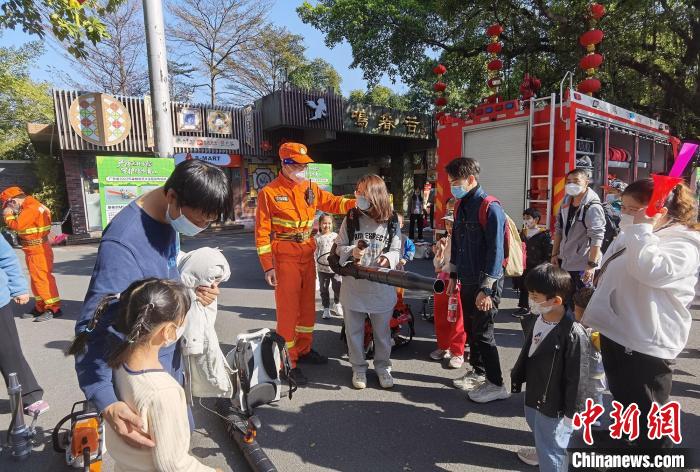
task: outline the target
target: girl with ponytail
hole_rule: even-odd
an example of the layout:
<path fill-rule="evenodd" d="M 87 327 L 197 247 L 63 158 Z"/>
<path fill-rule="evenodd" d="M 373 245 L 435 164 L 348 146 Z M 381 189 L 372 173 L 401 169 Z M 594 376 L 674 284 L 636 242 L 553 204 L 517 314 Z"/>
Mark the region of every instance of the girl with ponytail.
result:
<path fill-rule="evenodd" d="M 77 335 L 67 353 L 77 356 L 84 352 L 87 339 L 100 322 L 101 317 L 113 303 L 117 303 L 115 320 L 106 329 L 120 340 L 109 351 L 107 362 L 113 370 L 113 381 L 120 400 L 126 403 L 142 419 L 142 432 L 155 442 L 155 448 L 137 448 L 129 444 L 112 428 L 106 428 L 106 439 L 117 470 L 128 470 L 213 472 L 215 469 L 205 466 L 189 454 L 190 430 L 185 393 L 182 387 L 161 365 L 159 355 L 160 349 L 176 343 L 184 329 L 185 318 L 190 306 L 190 299 L 184 287 L 178 282 L 153 278 L 133 282 L 122 294 L 105 296 L 100 302 L 85 330 Z"/>
<path fill-rule="evenodd" d="M 669 363 L 684 349 L 688 339 L 692 318 L 688 308 L 695 296 L 695 288 L 700 268 L 700 227 L 697 222 L 698 206 L 695 196 L 685 184 L 678 185 L 667 198 L 661 211 L 650 219 L 645 213 L 655 186 L 650 178 L 631 183 L 622 194 L 620 234 L 605 253 L 597 279 L 597 287 L 582 319 L 582 323 L 600 332 L 603 363 L 613 398 L 625 406 L 636 403 L 640 410 L 640 434 L 634 445 L 641 448 L 654 448 L 671 446 L 668 437 L 653 441 L 648 438 L 646 419 L 653 402 L 663 405 L 669 401 L 673 374 Z"/>

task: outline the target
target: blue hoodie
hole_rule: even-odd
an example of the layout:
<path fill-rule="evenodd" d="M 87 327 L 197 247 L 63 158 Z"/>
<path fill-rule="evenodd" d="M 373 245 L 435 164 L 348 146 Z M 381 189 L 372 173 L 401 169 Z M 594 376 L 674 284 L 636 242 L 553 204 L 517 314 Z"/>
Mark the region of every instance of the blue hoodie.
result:
<path fill-rule="evenodd" d="M 27 281 L 22 272 L 19 261 L 16 254 L 4 237 L 0 237 L 0 308 L 9 304 L 13 297 L 29 293 Z"/>

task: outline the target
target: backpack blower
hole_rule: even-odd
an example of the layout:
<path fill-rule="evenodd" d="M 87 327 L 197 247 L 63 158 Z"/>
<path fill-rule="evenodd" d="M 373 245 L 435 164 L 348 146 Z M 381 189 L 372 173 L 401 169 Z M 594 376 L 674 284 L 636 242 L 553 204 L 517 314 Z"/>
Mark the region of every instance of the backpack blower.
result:
<path fill-rule="evenodd" d="M 103 454 L 105 447 L 104 423 L 101 415 L 89 406 L 87 400 L 74 403 L 70 414 L 61 419 L 54 429 L 52 435 L 53 447 L 56 452 L 65 454 L 66 464 L 74 468 L 81 469 L 85 472 L 101 472 Z M 70 431 L 61 433 L 64 424 L 70 420 Z"/>

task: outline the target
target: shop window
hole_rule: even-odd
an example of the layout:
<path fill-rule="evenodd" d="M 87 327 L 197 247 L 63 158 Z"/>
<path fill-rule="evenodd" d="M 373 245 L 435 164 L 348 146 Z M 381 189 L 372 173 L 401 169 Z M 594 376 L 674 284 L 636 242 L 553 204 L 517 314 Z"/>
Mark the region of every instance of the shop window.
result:
<path fill-rule="evenodd" d="M 102 224 L 99 189 L 96 162 L 94 159 L 80 159 L 83 197 L 85 208 L 86 224 L 89 231 L 102 231 Z"/>

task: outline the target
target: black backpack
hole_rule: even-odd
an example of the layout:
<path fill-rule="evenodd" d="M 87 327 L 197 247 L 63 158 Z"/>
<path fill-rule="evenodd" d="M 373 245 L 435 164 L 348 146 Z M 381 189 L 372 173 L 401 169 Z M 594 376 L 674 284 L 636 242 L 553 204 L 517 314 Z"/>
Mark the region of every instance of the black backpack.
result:
<path fill-rule="evenodd" d="M 601 248 L 601 254 L 604 254 L 619 233 L 619 226 L 620 218 L 615 214 L 611 205 L 607 202 L 594 201 L 585 205 L 583 208 L 582 224 L 586 227 L 585 219 L 587 210 L 593 205 L 599 205 L 603 208 L 605 219 L 605 232 L 603 242 Z"/>
<path fill-rule="evenodd" d="M 346 215 L 346 229 L 349 243 L 353 242 L 355 233 L 359 228 L 359 220 L 361 216 L 360 210 L 356 208 L 351 208 Z M 388 223 L 388 236 L 382 253 L 385 253 L 389 252 L 393 239 L 399 232 L 399 222 L 396 212 L 392 212 L 392 216 Z M 328 264 L 335 273 L 339 273 L 340 268 L 339 257 L 336 253 L 336 244 L 333 244 L 332 248 L 328 257 Z"/>

